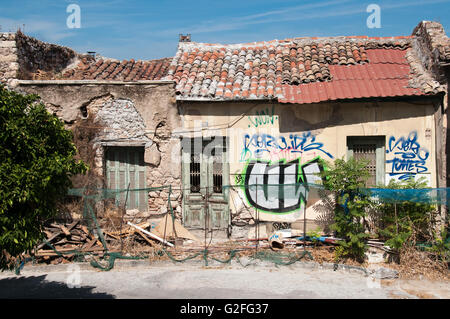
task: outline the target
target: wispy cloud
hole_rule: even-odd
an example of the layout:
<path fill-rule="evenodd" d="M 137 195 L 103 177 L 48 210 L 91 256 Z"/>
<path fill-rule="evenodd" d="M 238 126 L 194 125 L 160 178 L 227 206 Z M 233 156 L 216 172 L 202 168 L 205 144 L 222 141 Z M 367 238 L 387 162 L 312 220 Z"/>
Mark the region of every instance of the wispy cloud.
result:
<path fill-rule="evenodd" d="M 74 33 L 70 31 L 70 29 L 62 27 L 60 24 L 51 21 L 45 20 L 40 20 L 35 18 L 21 19 L 12 19 L 8 18 L 0 17 L 0 24 L 2 31 L 14 32 L 20 29 L 28 34 L 35 34 L 40 36 L 42 40 L 54 42 L 73 36 Z"/>
<path fill-rule="evenodd" d="M 238 17 L 231 17 L 220 20 L 209 20 L 201 21 L 197 24 L 168 29 L 160 31 L 162 35 L 178 33 L 181 29 L 194 34 L 205 33 L 210 33 L 235 30 L 239 30 L 251 25 L 257 25 L 279 23 L 294 21 L 302 21 L 335 17 L 341 17 L 361 14 L 366 13 L 366 5 L 358 1 L 356 5 L 354 1 L 348 0 L 330 1 L 317 3 L 313 3 L 289 7 L 278 10 L 274 10 Z M 429 0 L 425 1 L 388 2 L 390 3 L 377 2 L 383 10 L 401 9 L 402 8 L 443 3 L 449 3 L 450 0 Z"/>
<path fill-rule="evenodd" d="M 232 17 L 218 21 L 219 20 L 211 20 L 203 21 L 196 25 L 181 27 L 188 32 L 196 34 L 235 30 L 241 29 L 250 25 L 277 23 L 291 21 L 313 19 L 322 17 L 323 18 L 332 16 L 347 15 L 364 12 L 366 8 L 350 9 L 341 10 L 342 5 L 352 2 L 350 0 L 336 0 L 318 3 L 313 3 L 289 7 L 283 9 L 264 12 L 238 17 Z M 162 34 L 171 34 L 179 32 L 180 28 L 175 29 L 162 30 Z"/>

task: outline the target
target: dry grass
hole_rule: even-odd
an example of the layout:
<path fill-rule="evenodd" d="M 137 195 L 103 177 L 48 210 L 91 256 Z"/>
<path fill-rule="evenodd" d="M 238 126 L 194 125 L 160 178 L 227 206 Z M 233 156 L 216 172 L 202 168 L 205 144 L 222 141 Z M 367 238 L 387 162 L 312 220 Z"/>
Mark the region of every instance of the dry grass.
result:
<path fill-rule="evenodd" d="M 399 271 L 400 278 L 405 279 L 418 279 L 425 278 L 431 280 L 450 280 L 450 274 L 447 265 L 441 261 L 436 261 L 433 257 L 433 255 L 427 252 L 417 250 L 412 247 L 405 247 L 401 252 L 399 257 L 400 261 L 399 264 L 390 262 L 389 267 Z"/>

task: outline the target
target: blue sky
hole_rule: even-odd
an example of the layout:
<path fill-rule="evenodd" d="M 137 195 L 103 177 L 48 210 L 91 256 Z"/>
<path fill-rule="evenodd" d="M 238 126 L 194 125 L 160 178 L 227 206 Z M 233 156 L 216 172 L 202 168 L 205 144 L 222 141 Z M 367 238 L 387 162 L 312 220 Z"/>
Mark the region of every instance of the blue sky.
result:
<path fill-rule="evenodd" d="M 450 0 L 373 0 L 369 1 L 347 0 L 234 0 L 221 1 L 211 0 L 190 1 L 178 0 L 150 0 L 146 1 L 132 0 L 15 0 L 0 0 L 0 21 L 1 31 L 16 31 L 19 26 L 25 33 L 41 40 L 70 47 L 81 53 L 88 51 L 95 51 L 106 57 L 121 59 L 152 59 L 173 56 L 176 51 L 179 33 L 191 33 L 192 41 L 214 43 L 237 43 L 310 36 L 331 36 L 354 35 L 385 36 L 410 35 L 414 27 L 422 20 L 431 20 L 441 22 L 449 35 L 450 27 Z M 369 4 L 378 4 L 381 9 L 381 28 L 367 28 L 366 21 L 371 13 L 367 13 L 366 9 Z M 77 4 L 80 8 L 81 28 L 68 28 L 66 22 L 69 15 L 66 11 L 69 4 Z"/>

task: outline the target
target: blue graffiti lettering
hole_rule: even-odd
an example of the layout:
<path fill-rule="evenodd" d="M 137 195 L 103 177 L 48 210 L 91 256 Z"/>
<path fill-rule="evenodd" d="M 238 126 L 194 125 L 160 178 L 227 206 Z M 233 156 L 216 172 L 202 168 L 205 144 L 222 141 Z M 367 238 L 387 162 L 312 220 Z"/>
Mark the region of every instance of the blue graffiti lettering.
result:
<path fill-rule="evenodd" d="M 289 137 L 281 136 L 275 137 L 269 134 L 264 133 L 251 135 L 247 134 L 244 135 L 244 146 L 241 155 L 241 163 L 253 157 L 260 157 L 260 155 L 267 152 L 268 153 L 282 151 L 286 150 L 293 153 L 303 153 L 309 151 L 316 150 L 321 152 L 330 158 L 334 158 L 331 154 L 323 149 L 324 144 L 316 141 L 316 137 L 309 132 L 305 132 L 300 135 L 294 134 L 289 135 Z"/>
<path fill-rule="evenodd" d="M 394 154 L 394 158 L 386 161 L 386 163 L 391 164 L 391 169 L 390 176 L 399 176 L 399 180 L 404 180 L 414 176 L 417 174 L 427 172 L 426 161 L 429 156 L 429 151 L 422 147 L 418 141 L 417 132 L 414 131 L 409 134 L 407 138 L 401 137 L 397 139 L 392 136 L 389 138 L 388 145 L 386 152 L 387 154 L 392 153 Z"/>

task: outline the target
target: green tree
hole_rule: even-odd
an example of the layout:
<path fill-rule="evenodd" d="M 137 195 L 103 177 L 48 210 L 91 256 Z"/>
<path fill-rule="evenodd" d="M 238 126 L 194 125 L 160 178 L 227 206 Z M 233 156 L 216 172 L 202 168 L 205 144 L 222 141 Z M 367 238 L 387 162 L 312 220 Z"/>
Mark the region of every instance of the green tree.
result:
<path fill-rule="evenodd" d="M 367 248 L 365 240 L 369 235 L 365 233 L 364 220 L 366 216 L 366 209 L 371 203 L 370 199 L 358 190 L 366 186 L 366 182 L 370 176 L 366 167 L 369 162 L 362 160 L 357 160 L 351 158 L 347 161 L 341 159 L 337 159 L 332 163 L 326 163 L 327 169 L 321 174 L 324 179 L 324 186 L 334 193 L 335 199 L 334 223 L 330 227 L 342 241 L 340 241 L 335 253 L 336 260 L 349 257 L 361 261 L 364 259 L 364 254 Z"/>
<path fill-rule="evenodd" d="M 0 85 L 0 270 L 13 268 L 12 260 L 21 253 L 31 250 L 43 237 L 42 230 L 44 221 L 56 215 L 56 205 L 59 200 L 66 195 L 68 189 L 71 185 L 71 176 L 86 172 L 87 166 L 82 162 L 75 159 L 76 149 L 72 141 L 72 133 L 64 128 L 64 124 L 55 116 L 49 113 L 43 104 L 38 102 L 38 95 L 21 95 Z"/>

